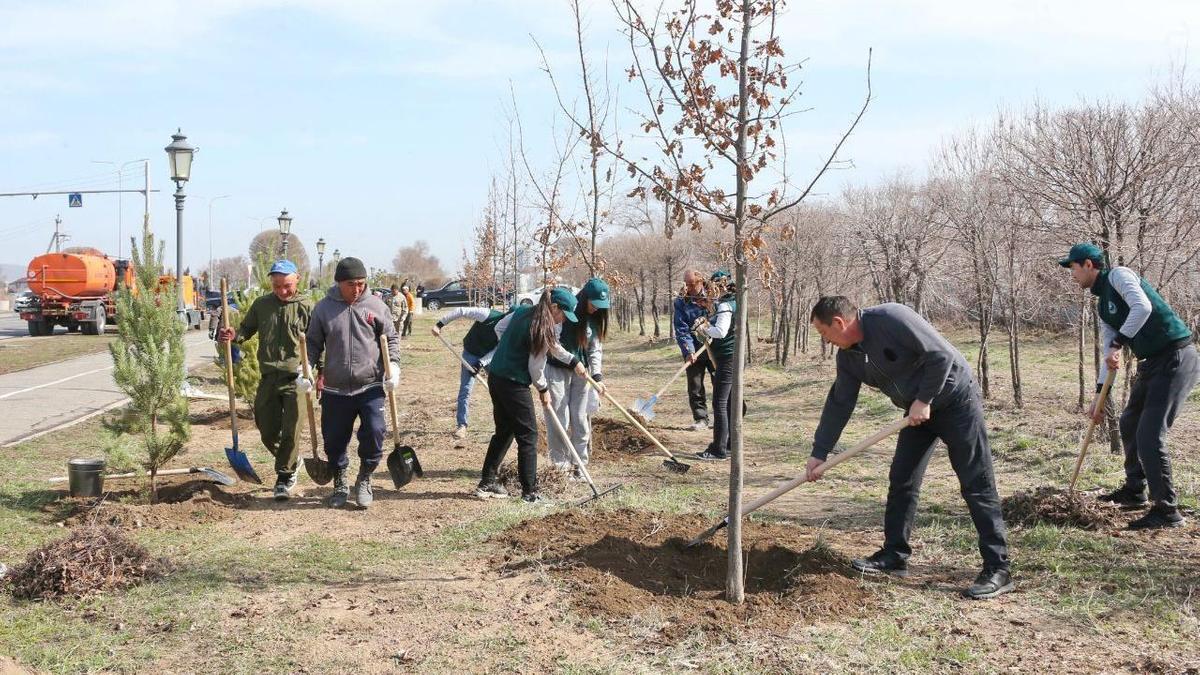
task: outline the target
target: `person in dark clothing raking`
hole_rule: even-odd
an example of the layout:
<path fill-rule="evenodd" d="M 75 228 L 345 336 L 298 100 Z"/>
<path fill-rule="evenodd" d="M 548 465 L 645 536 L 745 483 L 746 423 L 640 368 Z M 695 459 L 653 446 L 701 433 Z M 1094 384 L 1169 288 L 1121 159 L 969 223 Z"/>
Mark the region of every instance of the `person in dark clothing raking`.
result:
<path fill-rule="evenodd" d="M 568 364 L 578 377 L 584 378 L 587 372 L 583 364 L 560 344 L 561 324 L 565 321 L 576 322 L 576 298 L 564 288 L 554 288 L 551 293 L 543 293 L 538 305 L 519 307 L 499 321 L 494 327 L 499 340 L 488 368 L 489 395 L 492 401 L 495 430 L 487 449 L 480 482 L 474 494 L 480 498 L 502 498 L 508 496 L 507 490 L 498 482 L 498 473 L 506 453 L 515 438 L 518 445 L 517 467 L 522 490 L 522 501 L 531 504 L 546 503 L 537 490 L 537 416 L 529 385 L 536 387 L 542 408 L 550 404 L 549 388 L 544 372 L 548 355 Z"/>
<path fill-rule="evenodd" d="M 1102 347 L 1105 355 L 1100 364 L 1097 393 L 1109 372 L 1119 367 L 1122 349 L 1127 346 L 1138 360 L 1138 368 L 1119 425 L 1125 456 L 1125 480 L 1123 486 L 1100 498 L 1127 507 L 1143 506 L 1147 500 L 1145 493 L 1147 485 L 1153 505 L 1146 514 L 1130 523 L 1128 527 L 1135 530 L 1177 527 L 1184 524 L 1173 485 L 1170 459 L 1165 442 L 1170 427 L 1200 377 L 1200 363 L 1190 330 L 1150 284 L 1127 267 L 1106 268 L 1103 251 L 1093 243 L 1079 243 L 1058 264 L 1069 269 L 1073 280 L 1096 296 Z M 1094 399 L 1085 414 L 1098 421 L 1103 419 L 1104 411 Z"/>
<path fill-rule="evenodd" d="M 983 569 L 963 595 L 977 599 L 991 598 L 1012 590 L 1006 532 L 996 485 L 981 397 L 965 358 L 919 314 L 903 304 L 890 303 L 859 310 L 847 297 L 821 297 L 813 308 L 809 319 L 822 338 L 838 347 L 836 378 L 826 398 L 806 469 L 808 480 L 820 480 L 823 463 L 838 440 L 855 407 L 862 383 L 879 389 L 906 413 L 910 425 L 900 431 L 889 474 L 889 489 L 885 510 L 883 547 L 869 557 L 852 561 L 853 568 L 865 574 L 886 573 L 902 576 L 907 573 L 907 561 L 912 552 L 908 542 L 914 522 L 920 486 L 937 440 L 943 440 L 979 538 Z"/>

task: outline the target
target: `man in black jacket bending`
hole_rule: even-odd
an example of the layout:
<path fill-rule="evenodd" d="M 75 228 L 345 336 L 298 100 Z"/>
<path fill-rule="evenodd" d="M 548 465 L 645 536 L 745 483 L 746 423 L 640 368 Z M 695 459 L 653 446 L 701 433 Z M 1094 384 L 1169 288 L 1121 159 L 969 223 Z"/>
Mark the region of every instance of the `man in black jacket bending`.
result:
<path fill-rule="evenodd" d="M 979 537 L 979 549 L 985 565 L 974 583 L 964 591 L 966 596 L 979 599 L 994 597 L 1012 590 L 1006 536 L 980 396 L 964 357 L 922 317 L 903 304 L 885 304 L 860 310 L 845 296 L 821 297 L 812 310 L 810 321 L 822 338 L 838 347 L 836 379 L 827 396 L 807 467 L 809 481 L 821 478 L 821 465 L 836 444 L 855 407 L 862 383 L 880 390 L 908 415 L 909 425 L 900 432 L 889 474 L 890 485 L 885 511 L 883 548 L 867 558 L 852 561 L 859 572 L 905 575 L 911 550 L 908 541 L 913 525 L 921 483 L 937 440 L 943 440 Z"/>

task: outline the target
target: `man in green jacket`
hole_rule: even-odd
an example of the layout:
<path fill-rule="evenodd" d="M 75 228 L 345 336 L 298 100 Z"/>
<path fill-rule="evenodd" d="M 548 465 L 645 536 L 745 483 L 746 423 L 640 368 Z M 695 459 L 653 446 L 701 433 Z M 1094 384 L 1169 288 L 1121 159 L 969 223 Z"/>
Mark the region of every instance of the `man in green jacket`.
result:
<path fill-rule="evenodd" d="M 299 371 L 298 341 L 305 336 L 312 310 L 312 301 L 297 294 L 298 276 L 296 265 L 288 259 L 274 262 L 270 272 L 273 293 L 258 297 L 248 309 L 236 335 L 230 327 L 223 327 L 218 336 L 221 341 L 235 340 L 239 344 L 258 334 L 259 338 L 257 354 L 261 375 L 254 403 L 255 422 L 264 445 L 274 457 L 277 479 L 274 490 L 275 500 L 287 500 L 297 481 L 299 454 L 298 445 L 300 410 L 296 383 Z"/>
<path fill-rule="evenodd" d="M 1073 281 L 1096 296 L 1103 357 L 1100 366 L 1097 387 L 1098 393 L 1108 374 L 1118 368 L 1123 348 L 1128 347 L 1138 360 L 1138 368 L 1119 425 L 1125 456 L 1125 485 L 1100 499 L 1131 507 L 1143 506 L 1147 501 L 1146 486 L 1153 504 L 1149 512 L 1129 524 L 1130 529 L 1152 529 L 1182 526 L 1184 520 L 1178 509 L 1176 492 L 1173 488 L 1170 459 L 1165 443 L 1167 433 L 1200 376 L 1200 361 L 1189 329 L 1153 287 L 1128 267 L 1107 268 L 1102 250 L 1092 243 L 1078 243 L 1058 262 L 1070 271 Z M 1096 397 L 1086 414 L 1097 421 L 1103 420 L 1104 410 Z"/>

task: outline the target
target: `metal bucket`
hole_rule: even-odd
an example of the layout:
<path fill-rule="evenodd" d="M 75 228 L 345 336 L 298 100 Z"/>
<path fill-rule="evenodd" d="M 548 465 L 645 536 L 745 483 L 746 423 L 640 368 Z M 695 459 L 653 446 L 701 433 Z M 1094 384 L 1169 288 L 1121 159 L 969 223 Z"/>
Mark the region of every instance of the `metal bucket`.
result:
<path fill-rule="evenodd" d="M 71 497 L 100 497 L 103 493 L 104 474 L 106 465 L 105 459 L 70 459 L 67 468 L 69 484 L 69 492 Z"/>

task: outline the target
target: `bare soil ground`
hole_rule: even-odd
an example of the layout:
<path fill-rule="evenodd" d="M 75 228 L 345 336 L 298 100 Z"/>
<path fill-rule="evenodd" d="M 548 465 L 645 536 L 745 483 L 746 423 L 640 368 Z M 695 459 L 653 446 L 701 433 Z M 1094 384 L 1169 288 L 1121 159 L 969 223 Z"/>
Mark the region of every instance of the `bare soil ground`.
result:
<path fill-rule="evenodd" d="M 913 538 L 912 575 L 905 580 L 861 578 L 850 571 L 847 560 L 878 548 L 889 453 L 886 443 L 763 509 L 745 525 L 747 602 L 735 608 L 722 600 L 726 552 L 723 534 L 693 551 L 679 545 L 719 518 L 728 482 L 728 465 L 696 462 L 684 476 L 666 472 L 643 438 L 606 405 L 598 419 L 591 472 L 601 488 L 621 483 L 622 489 L 580 509 L 571 505 L 590 494 L 585 484 L 549 476 L 541 455 L 543 488 L 556 498 L 550 507 L 471 497 L 490 431 L 491 405 L 476 392 L 467 439 L 452 438 L 456 365 L 426 332 L 433 319 L 425 315 L 404 345 L 400 440 L 418 449 L 427 474 L 397 493 L 381 470 L 372 509 L 328 510 L 321 501 L 331 490 L 302 479 L 294 500 L 273 502 L 269 485 L 222 488 L 187 477 L 164 481 L 160 504 L 144 503 L 139 481 L 116 483 L 101 505 L 69 499 L 39 479 L 60 473 L 67 458 L 96 455 L 102 443 L 97 420 L 0 452 L 0 561 L 12 565 L 38 546 L 86 523 L 113 525 L 174 566 L 162 580 L 85 599 L 34 603 L 0 598 L 0 670 L 171 672 L 679 672 L 1183 672 L 1200 664 L 1200 629 L 1192 599 L 1200 580 L 1200 528 L 1133 534 L 1119 528 L 1138 512 L 1109 512 L 1099 530 L 1082 529 L 1059 494 L 1038 488 L 1065 487 L 1084 422 L 1075 409 L 1070 339 L 1028 343 L 1025 408 L 1012 407 L 1003 381 L 996 382 L 988 413 L 1000 492 L 1031 518 L 1009 510 L 1016 592 L 991 602 L 968 602 L 958 594 L 979 569 L 974 534 L 946 456 L 939 452 L 929 466 Z M 786 369 L 755 365 L 747 381 L 747 491 L 751 496 L 800 471 L 832 372 L 830 363 L 802 354 Z M 606 381 L 619 401 L 631 401 L 658 388 L 679 361 L 672 345 L 619 334 L 606 349 Z M 175 466 L 223 466 L 230 430 L 219 401 L 193 403 L 191 441 Z M 704 449 L 709 433 L 692 431 L 682 381 L 658 404 L 652 431 L 680 456 Z M 1170 436 L 1183 503 L 1194 508 L 1199 476 L 1192 441 L 1200 432 L 1200 402 L 1191 402 Z M 843 444 L 863 437 L 899 414 L 883 398 L 865 392 Z M 1120 460 L 1096 443 L 1080 485 L 1090 490 L 1119 481 Z M 241 442 L 268 483 L 271 463 L 250 423 L 243 423 Z M 197 382 L 205 391 L 222 392 L 214 369 Z"/>

